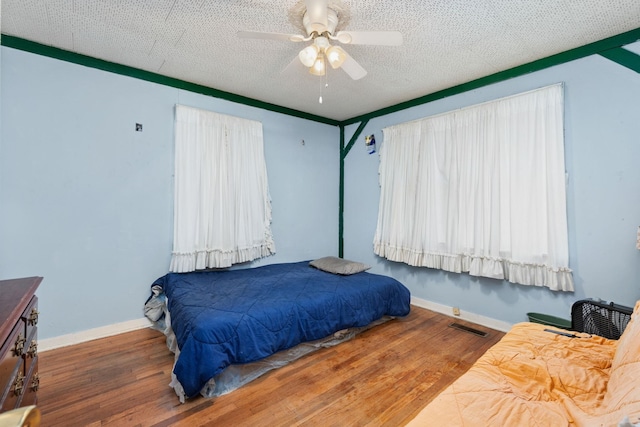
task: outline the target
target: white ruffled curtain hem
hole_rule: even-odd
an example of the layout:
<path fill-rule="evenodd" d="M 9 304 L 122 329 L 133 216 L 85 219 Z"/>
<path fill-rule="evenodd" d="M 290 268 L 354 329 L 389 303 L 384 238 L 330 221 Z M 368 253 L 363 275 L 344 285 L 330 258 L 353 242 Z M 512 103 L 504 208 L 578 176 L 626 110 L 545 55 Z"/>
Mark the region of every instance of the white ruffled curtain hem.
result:
<path fill-rule="evenodd" d="M 276 254 L 275 245 L 270 227 L 266 228 L 264 242 L 251 247 L 226 250 L 216 249 L 207 249 L 199 250 L 187 253 L 172 253 L 170 272 L 191 272 L 197 270 L 212 268 L 226 268 L 232 266 L 233 264 L 247 262 Z M 271 215 L 270 203 L 269 206 L 269 224 Z"/>
<path fill-rule="evenodd" d="M 275 248 L 271 245 L 261 245 L 256 247 L 224 251 L 222 250 L 204 250 L 196 252 L 183 254 L 173 253 L 172 258 L 170 271 L 175 272 L 187 272 L 209 268 L 225 268 L 237 263 L 247 262 L 275 254 Z"/>
<path fill-rule="evenodd" d="M 457 255 L 420 252 L 406 248 L 399 248 L 378 243 L 374 243 L 374 253 L 392 261 L 405 263 L 412 266 L 433 268 L 456 273 L 467 273 L 471 275 L 503 280 L 518 284 L 525 285 L 545 286 L 555 291 L 574 291 L 574 285 L 572 277 L 572 270 L 567 268 L 554 268 L 550 266 L 520 263 L 504 259 L 496 259 L 466 254 Z"/>

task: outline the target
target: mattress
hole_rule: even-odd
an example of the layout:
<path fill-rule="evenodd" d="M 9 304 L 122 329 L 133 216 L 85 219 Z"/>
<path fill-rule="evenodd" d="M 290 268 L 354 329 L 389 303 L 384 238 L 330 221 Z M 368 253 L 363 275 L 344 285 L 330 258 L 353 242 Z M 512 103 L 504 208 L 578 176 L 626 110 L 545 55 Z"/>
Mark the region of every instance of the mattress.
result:
<path fill-rule="evenodd" d="M 410 310 L 410 292 L 406 287 L 391 277 L 364 272 L 345 276 L 325 272 L 309 266 L 308 260 L 296 263 L 275 264 L 249 269 L 208 271 L 188 273 L 170 273 L 156 280 L 152 285 L 152 296 L 146 304 L 152 306 L 154 301 L 163 300 L 166 305 L 165 315 L 175 336 L 175 341 L 176 359 L 173 372 L 186 397 L 196 396 L 209 381 L 231 365 L 250 364 L 302 343 L 324 339 L 341 330 L 364 327 L 386 316 L 406 316 Z"/>

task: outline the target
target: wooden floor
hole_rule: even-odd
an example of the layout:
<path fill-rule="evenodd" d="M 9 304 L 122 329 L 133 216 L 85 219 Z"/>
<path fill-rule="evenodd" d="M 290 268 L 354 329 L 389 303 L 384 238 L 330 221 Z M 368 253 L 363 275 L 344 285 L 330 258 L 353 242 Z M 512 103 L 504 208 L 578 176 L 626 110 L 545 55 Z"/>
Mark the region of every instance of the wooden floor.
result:
<path fill-rule="evenodd" d="M 405 424 L 440 391 L 468 369 L 477 358 L 502 337 L 503 333 L 458 321 L 489 333 L 485 338 L 447 326 L 455 319 L 413 306 L 408 318 L 393 320 L 363 333 L 348 342 L 310 354 L 282 368 L 270 372 L 230 394 L 212 399 L 197 397 L 182 405 L 169 385 L 173 359 L 160 332 L 146 329 L 41 353 L 40 362 L 41 387 L 38 393 L 38 405 L 42 413 L 42 426 L 293 426 L 297 425 L 348 426 L 400 426 Z"/>

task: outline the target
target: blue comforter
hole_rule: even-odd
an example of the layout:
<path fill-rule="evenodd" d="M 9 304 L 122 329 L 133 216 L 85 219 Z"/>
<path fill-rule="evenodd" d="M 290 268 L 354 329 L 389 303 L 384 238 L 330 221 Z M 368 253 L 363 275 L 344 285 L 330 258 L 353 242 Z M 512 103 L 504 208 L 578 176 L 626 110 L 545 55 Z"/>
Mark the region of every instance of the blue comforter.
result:
<path fill-rule="evenodd" d="M 335 275 L 311 267 L 306 262 L 275 264 L 249 269 L 167 274 L 152 283 L 161 287 L 167 298 L 172 327 L 176 336 L 180 354 L 173 370 L 188 397 L 196 395 L 208 380 L 230 365 L 252 362 L 304 342 L 323 338 L 345 328 L 365 326 L 385 315 L 404 316 L 409 313 L 410 291 L 394 278 L 364 272 L 346 276 Z"/>

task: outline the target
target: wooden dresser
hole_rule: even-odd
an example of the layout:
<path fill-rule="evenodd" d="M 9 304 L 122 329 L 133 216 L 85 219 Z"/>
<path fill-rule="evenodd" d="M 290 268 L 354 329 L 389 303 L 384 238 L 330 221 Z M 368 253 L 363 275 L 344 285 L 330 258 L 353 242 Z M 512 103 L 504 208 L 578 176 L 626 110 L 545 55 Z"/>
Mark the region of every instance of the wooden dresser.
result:
<path fill-rule="evenodd" d="M 38 316 L 36 290 L 42 280 L 42 276 L 0 281 L 0 413 L 17 407 L 37 404 L 36 394 L 39 386 L 37 343 L 37 328 Z"/>

